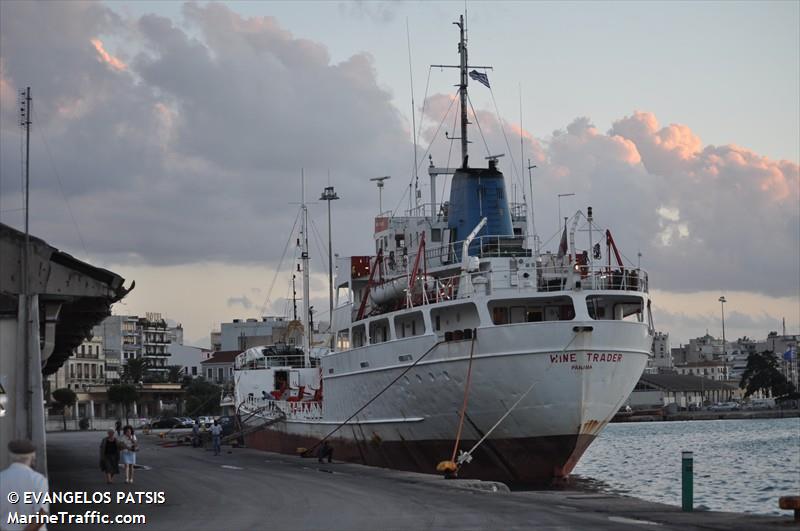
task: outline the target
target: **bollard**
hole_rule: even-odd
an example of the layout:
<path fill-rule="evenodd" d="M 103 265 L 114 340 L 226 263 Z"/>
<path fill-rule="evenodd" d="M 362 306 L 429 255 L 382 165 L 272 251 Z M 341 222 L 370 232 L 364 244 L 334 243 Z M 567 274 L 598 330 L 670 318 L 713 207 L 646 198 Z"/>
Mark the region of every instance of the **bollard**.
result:
<path fill-rule="evenodd" d="M 682 451 L 682 511 L 689 512 L 693 511 L 693 452 L 689 451 Z"/>

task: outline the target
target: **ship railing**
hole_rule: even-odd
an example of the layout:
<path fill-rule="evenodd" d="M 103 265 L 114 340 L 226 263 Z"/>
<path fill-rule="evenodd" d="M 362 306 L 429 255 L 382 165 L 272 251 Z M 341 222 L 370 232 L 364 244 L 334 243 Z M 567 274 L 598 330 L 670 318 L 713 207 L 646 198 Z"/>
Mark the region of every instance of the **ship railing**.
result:
<path fill-rule="evenodd" d="M 548 266 L 539 265 L 537 275 L 537 289 L 544 292 L 571 289 L 579 282 L 582 290 L 615 290 L 641 292 L 649 292 L 649 281 L 647 272 L 639 268 L 632 269 L 622 268 L 613 268 L 598 265 L 594 266 L 574 264 L 570 266 L 562 266 L 558 265 Z"/>
<path fill-rule="evenodd" d="M 527 237 L 523 236 L 497 235 L 477 236 L 469 246 L 469 254 L 480 258 L 491 257 L 527 257 L 532 256 L 532 250 L 526 243 Z M 461 240 L 429 249 L 425 251 L 425 260 L 440 260 L 442 264 L 452 263 L 460 261 L 465 240 Z"/>
<path fill-rule="evenodd" d="M 577 288 L 587 291 L 596 290 L 612 290 L 648 293 L 648 275 L 643 269 L 615 269 L 604 266 L 573 266 L 539 266 L 535 269 L 500 269 L 489 271 L 478 271 L 431 279 L 425 282 L 426 289 L 414 292 L 410 298 L 411 308 L 458 299 L 465 299 L 477 295 L 495 295 L 501 292 L 507 293 L 511 291 L 526 292 L 552 292 L 570 290 Z M 377 313 L 384 313 L 406 307 L 409 299 L 398 299 L 395 304 L 380 309 Z M 353 309 L 352 320 L 357 321 L 357 313 Z"/>
<path fill-rule="evenodd" d="M 295 420 L 309 420 L 322 418 L 322 405 L 321 401 L 296 401 L 276 400 L 260 397 L 248 396 L 245 400 L 243 405 L 246 410 L 250 412 L 256 412 L 261 415 L 269 417 L 283 415 L 288 419 Z"/>

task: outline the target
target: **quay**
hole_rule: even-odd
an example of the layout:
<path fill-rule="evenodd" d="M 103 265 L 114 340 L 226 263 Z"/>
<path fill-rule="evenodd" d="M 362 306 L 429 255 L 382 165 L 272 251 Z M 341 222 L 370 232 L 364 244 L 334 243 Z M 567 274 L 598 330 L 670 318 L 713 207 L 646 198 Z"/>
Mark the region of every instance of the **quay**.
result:
<path fill-rule="evenodd" d="M 440 476 L 396 471 L 338 462 L 320 464 L 316 460 L 224 446 L 220 457 L 208 450 L 186 446 L 166 446 L 157 434 L 141 435 L 134 485 L 128 485 L 117 475 L 113 484 L 107 486 L 98 466 L 101 432 L 50 432 L 47 437 L 48 464 L 51 492 L 79 491 L 88 493 L 107 492 L 116 500 L 117 492 L 163 492 L 164 503 L 53 505 L 50 512 L 65 511 L 82 514 L 93 509 L 109 515 L 144 514 L 146 525 L 48 525 L 51 530 L 66 529 L 213 530 L 396 530 L 571 529 L 674 529 L 741 530 L 786 528 L 792 517 L 775 517 L 705 511 L 681 512 L 680 508 L 606 493 L 571 490 L 537 491 L 509 491 L 504 484 L 469 480 L 445 480 Z"/>

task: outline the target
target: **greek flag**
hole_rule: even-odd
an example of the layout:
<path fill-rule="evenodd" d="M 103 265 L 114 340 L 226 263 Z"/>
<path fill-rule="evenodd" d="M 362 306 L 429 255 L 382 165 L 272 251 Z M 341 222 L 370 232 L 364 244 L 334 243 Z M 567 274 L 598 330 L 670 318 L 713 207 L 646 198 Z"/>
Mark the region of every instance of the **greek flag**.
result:
<path fill-rule="evenodd" d="M 792 361 L 793 357 L 795 356 L 793 347 L 788 347 L 788 348 L 783 354 L 783 356 L 784 360 L 788 361 Z"/>
<path fill-rule="evenodd" d="M 491 88 L 489 83 L 488 76 L 484 73 L 479 72 L 475 70 L 469 72 L 470 78 L 479 82 L 484 85 L 488 88 Z"/>

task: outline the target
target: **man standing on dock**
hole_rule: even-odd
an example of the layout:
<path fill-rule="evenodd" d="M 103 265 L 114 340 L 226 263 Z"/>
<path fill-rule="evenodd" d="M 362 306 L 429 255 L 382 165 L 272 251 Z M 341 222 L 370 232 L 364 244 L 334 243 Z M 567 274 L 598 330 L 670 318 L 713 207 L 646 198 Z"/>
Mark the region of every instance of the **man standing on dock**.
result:
<path fill-rule="evenodd" d="M 210 430 L 211 432 L 213 444 L 214 454 L 216 456 L 221 454 L 221 441 L 222 427 L 219 425 L 217 420 L 214 420 L 214 423 Z"/>
<path fill-rule="evenodd" d="M 49 504 L 44 500 L 32 503 L 19 503 L 20 498 L 27 493 L 36 493 L 38 497 L 49 492 L 48 479 L 33 468 L 36 456 L 35 446 L 28 440 L 15 440 L 8 443 L 11 465 L 0 473 L 0 484 L 3 494 L 0 500 L 0 527 L 4 530 L 32 530 L 47 531 L 43 521 L 36 521 L 49 513 Z M 28 523 L 14 523 L 15 518 L 19 520 L 24 517 Z"/>

